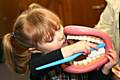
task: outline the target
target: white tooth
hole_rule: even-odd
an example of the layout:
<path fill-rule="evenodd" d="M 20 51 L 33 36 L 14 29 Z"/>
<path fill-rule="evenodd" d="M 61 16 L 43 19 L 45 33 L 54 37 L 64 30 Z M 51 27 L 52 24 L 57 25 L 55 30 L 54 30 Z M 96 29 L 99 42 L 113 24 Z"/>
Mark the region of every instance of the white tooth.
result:
<path fill-rule="evenodd" d="M 83 40 L 86 40 L 87 38 L 87 36 L 83 36 Z"/>
<path fill-rule="evenodd" d="M 84 40 L 84 36 L 81 36 L 81 39 Z"/>
<path fill-rule="evenodd" d="M 95 38 L 93 36 L 91 39 L 91 42 L 95 42 Z"/>
<path fill-rule="evenodd" d="M 82 65 L 82 61 L 78 61 L 78 65 Z"/>
<path fill-rule="evenodd" d="M 75 41 L 77 39 L 75 35 L 74 37 Z"/>
<path fill-rule="evenodd" d="M 97 56 L 96 57 L 96 58 L 100 58 L 100 55 L 99 55 Z"/>
<path fill-rule="evenodd" d="M 74 37 L 72 38 L 76 40 L 76 36 L 72 36 Z"/>
<path fill-rule="evenodd" d="M 96 40 L 97 43 L 101 43 L 101 41 L 100 40 Z"/>
<path fill-rule="evenodd" d="M 93 57 L 90 59 L 95 60 L 96 60 L 96 57 Z"/>
<path fill-rule="evenodd" d="M 94 40 L 95 43 L 99 43 L 99 41 L 98 40 Z"/>
<path fill-rule="evenodd" d="M 89 62 L 92 62 L 92 59 L 88 57 L 85 59 Z"/>
<path fill-rule="evenodd" d="M 87 65 L 87 63 L 88 63 L 86 59 L 85 59 L 83 60 L 82 61 L 83 65 Z"/>
<path fill-rule="evenodd" d="M 95 50 L 91 52 L 92 56 L 92 57 L 96 57 L 97 55 L 97 51 Z"/>
<path fill-rule="evenodd" d="M 79 36 L 76 36 L 76 40 L 79 40 Z"/>
<path fill-rule="evenodd" d="M 101 39 L 100 41 L 100 38 L 95 38 L 95 42 L 98 43 L 100 43 Z"/>
<path fill-rule="evenodd" d="M 71 36 L 69 35 L 68 34 L 67 39 L 71 39 Z"/>
<path fill-rule="evenodd" d="M 92 37 L 90 41 L 93 42 L 94 42 L 94 39 Z"/>
<path fill-rule="evenodd" d="M 87 38 L 87 36 L 84 36 L 84 38 Z"/>
<path fill-rule="evenodd" d="M 91 41 L 91 37 L 89 37 L 88 36 L 87 41 Z"/>
<path fill-rule="evenodd" d="M 100 55 L 99 51 L 96 51 L 96 55 L 95 53 L 96 57 Z"/>
<path fill-rule="evenodd" d="M 94 38 L 92 41 L 92 42 L 96 42 Z"/>
<path fill-rule="evenodd" d="M 78 36 L 78 40 L 80 40 L 80 36 Z"/>
<path fill-rule="evenodd" d="M 73 62 L 74 65 L 78 65 L 78 62 L 76 61 Z"/>
<path fill-rule="evenodd" d="M 72 36 L 70 37 L 73 39 L 76 37 Z"/>
<path fill-rule="evenodd" d="M 94 42 L 97 43 L 97 39 L 95 37 Z"/>
<path fill-rule="evenodd" d="M 105 48 L 99 48 L 98 50 L 98 54 L 104 54 L 105 52 Z"/>
<path fill-rule="evenodd" d="M 98 51 L 95 50 L 91 51 L 91 53 L 87 56 L 91 58 L 97 56 L 97 52 Z"/>
<path fill-rule="evenodd" d="M 67 39 L 69 39 L 69 35 L 67 35 Z"/>
<path fill-rule="evenodd" d="M 82 40 L 82 36 L 79 36 L 79 40 Z"/>
<path fill-rule="evenodd" d="M 72 39 L 72 36 L 69 36 L 69 39 Z"/>
<path fill-rule="evenodd" d="M 88 57 L 91 58 L 92 58 L 92 54 L 89 54 Z"/>

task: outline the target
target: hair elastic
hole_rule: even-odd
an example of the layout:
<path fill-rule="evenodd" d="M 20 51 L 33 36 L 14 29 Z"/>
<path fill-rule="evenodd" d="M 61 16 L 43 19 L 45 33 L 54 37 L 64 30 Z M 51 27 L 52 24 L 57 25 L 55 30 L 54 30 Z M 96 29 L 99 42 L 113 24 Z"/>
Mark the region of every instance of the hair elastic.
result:
<path fill-rule="evenodd" d="M 12 37 L 15 37 L 15 33 L 13 31 L 11 34 Z"/>

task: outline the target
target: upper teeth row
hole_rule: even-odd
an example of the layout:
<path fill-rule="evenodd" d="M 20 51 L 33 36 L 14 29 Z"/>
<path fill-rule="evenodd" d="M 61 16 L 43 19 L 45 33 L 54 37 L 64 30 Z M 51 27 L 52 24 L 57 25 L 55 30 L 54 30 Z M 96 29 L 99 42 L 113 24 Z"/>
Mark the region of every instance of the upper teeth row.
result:
<path fill-rule="evenodd" d="M 100 43 L 105 43 L 99 38 L 88 36 L 75 36 L 67 35 L 67 39 L 82 40 L 91 41 L 91 42 Z"/>

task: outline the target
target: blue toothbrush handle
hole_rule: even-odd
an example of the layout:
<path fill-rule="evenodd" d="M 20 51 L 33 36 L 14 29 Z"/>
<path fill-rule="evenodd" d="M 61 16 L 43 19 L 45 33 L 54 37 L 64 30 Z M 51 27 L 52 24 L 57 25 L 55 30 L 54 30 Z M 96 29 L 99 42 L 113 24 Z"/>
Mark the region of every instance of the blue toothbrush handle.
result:
<path fill-rule="evenodd" d="M 55 61 L 51 63 L 46 64 L 42 66 L 36 68 L 34 69 L 39 70 L 50 67 L 61 64 L 72 61 L 73 60 L 84 53 L 80 52 L 78 53 L 77 53 L 73 55 L 63 59 L 56 61 Z M 97 44 L 97 48 L 100 48 L 105 47 L 105 44 L 101 43 L 98 45 Z M 93 48 L 90 49 L 91 51 L 96 49 Z"/>
<path fill-rule="evenodd" d="M 83 54 L 82 53 L 78 53 L 76 54 L 75 54 L 66 58 L 53 62 L 39 67 L 38 67 L 34 69 L 39 70 L 50 67 L 64 63 L 68 62 L 73 60 L 79 56 Z"/>
<path fill-rule="evenodd" d="M 105 47 L 105 44 L 103 43 L 99 43 L 96 48 L 101 48 Z M 89 49 L 92 51 L 93 50 L 97 50 L 94 48 Z"/>

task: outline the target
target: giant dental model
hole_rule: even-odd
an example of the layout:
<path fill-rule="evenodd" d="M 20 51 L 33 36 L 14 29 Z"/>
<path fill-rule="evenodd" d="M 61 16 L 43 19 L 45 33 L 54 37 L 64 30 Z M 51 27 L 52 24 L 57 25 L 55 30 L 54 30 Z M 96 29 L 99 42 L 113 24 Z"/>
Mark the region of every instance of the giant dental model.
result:
<path fill-rule="evenodd" d="M 66 26 L 64 29 L 65 34 L 67 35 L 67 39 L 70 40 L 68 39 L 73 40 L 85 40 L 99 45 L 96 47 L 100 49 L 97 50 L 91 49 L 91 53 L 88 54 L 87 57 L 84 58 L 84 59 L 77 61 L 79 60 L 75 61 L 74 60 L 75 58 L 79 56 L 79 58 L 81 54 L 82 56 L 82 52 L 78 53 L 77 53 L 74 55 L 69 57 L 62 60 L 56 61 L 52 63 L 41 66 L 36 68 L 36 70 L 38 70 L 49 67 L 60 64 L 62 64 L 61 67 L 65 70 L 64 71 L 71 73 L 81 73 L 88 72 L 100 67 L 108 61 L 107 57 L 105 56 L 108 52 L 108 50 L 112 48 L 111 41 L 110 37 L 105 33 L 98 31 L 95 29 L 86 27 L 78 26 Z M 70 62 L 68 63 L 65 62 Z M 65 64 L 62 63 L 67 63 Z"/>

